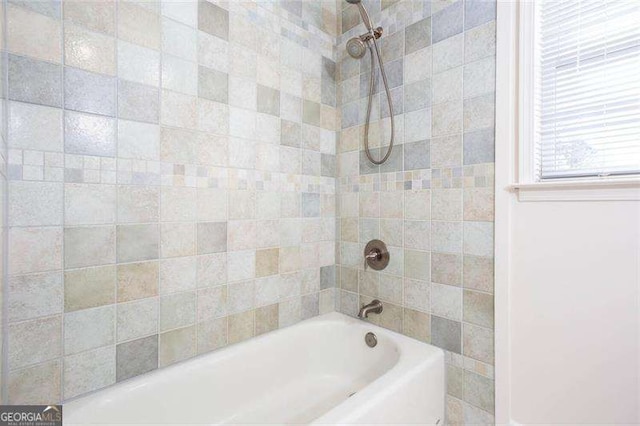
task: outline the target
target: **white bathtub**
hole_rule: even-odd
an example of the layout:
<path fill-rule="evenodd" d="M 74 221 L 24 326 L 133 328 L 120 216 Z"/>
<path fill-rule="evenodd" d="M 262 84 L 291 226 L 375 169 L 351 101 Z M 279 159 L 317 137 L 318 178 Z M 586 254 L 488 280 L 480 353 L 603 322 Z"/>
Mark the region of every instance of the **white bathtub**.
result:
<path fill-rule="evenodd" d="M 444 424 L 444 355 L 440 349 L 356 319 L 337 313 L 330 313 L 176 365 L 146 374 L 63 405 L 65 424 L 339 424 Z M 363 337 L 370 331 L 377 335 L 378 343 L 373 349 L 367 346 Z"/>

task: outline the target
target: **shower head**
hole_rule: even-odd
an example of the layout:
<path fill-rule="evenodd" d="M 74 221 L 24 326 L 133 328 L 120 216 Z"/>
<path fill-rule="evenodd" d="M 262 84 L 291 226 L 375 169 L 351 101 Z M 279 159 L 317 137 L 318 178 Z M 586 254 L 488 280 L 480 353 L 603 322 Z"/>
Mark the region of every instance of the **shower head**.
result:
<path fill-rule="evenodd" d="M 373 26 L 370 19 L 365 7 L 364 6 L 361 1 L 362 0 L 346 0 L 348 3 L 357 5 L 363 22 L 368 31 L 370 32 L 373 30 Z"/>
<path fill-rule="evenodd" d="M 347 41 L 346 45 L 346 49 L 348 54 L 355 59 L 359 59 L 363 57 L 366 52 L 366 46 L 364 41 L 359 37 L 354 37 Z"/>

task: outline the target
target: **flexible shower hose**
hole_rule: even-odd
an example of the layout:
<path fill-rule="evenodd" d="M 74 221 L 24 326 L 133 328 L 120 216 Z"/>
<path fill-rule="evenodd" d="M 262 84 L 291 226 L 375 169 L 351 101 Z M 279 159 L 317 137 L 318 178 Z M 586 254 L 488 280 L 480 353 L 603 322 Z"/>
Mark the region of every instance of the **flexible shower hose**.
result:
<path fill-rule="evenodd" d="M 379 48 L 378 47 L 375 36 L 372 33 L 372 37 L 367 42 L 371 59 L 369 90 L 369 94 L 368 101 L 364 132 L 364 143 L 365 153 L 367 157 L 373 164 L 378 165 L 385 163 L 391 154 L 394 142 L 394 115 L 390 91 L 386 75 Z M 369 132 L 372 102 L 374 87 L 374 75 L 375 69 L 374 54 L 374 48 L 377 57 L 379 66 L 381 73 L 385 90 L 388 103 L 391 123 L 391 132 L 389 145 L 386 153 L 383 158 L 379 160 L 375 160 L 372 155 L 369 148 Z M 373 50 L 371 46 L 371 40 L 373 43 Z"/>

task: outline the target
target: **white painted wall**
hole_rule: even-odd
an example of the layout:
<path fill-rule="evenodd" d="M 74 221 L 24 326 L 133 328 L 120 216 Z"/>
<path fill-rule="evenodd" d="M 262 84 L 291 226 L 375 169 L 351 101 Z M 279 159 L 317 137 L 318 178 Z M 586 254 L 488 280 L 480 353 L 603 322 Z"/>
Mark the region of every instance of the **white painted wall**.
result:
<path fill-rule="evenodd" d="M 510 419 L 521 424 L 598 423 L 640 423 L 640 201 L 520 202 L 511 194 L 511 200 L 509 306 L 509 347 Z"/>
<path fill-rule="evenodd" d="M 519 2 L 498 1 L 497 19 L 496 150 L 496 288 L 496 421 L 501 424 L 640 424 L 640 201 L 551 201 L 519 202 L 516 194 L 506 189 L 518 180 L 519 111 L 518 84 L 520 66 L 518 30 Z M 619 187 L 588 189 L 578 185 L 559 189 L 553 196 L 603 197 L 617 192 L 617 196 L 629 195 Z"/>

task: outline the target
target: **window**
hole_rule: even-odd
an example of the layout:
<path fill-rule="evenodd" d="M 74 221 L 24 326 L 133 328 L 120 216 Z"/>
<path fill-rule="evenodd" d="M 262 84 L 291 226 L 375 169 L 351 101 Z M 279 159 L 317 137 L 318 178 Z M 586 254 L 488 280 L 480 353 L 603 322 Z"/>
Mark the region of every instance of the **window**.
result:
<path fill-rule="evenodd" d="M 521 59 L 522 105 L 521 126 L 528 151 L 525 170 L 530 176 L 529 181 L 546 181 L 572 178 L 639 175 L 640 171 L 640 0 L 540 0 L 528 4 L 528 12 L 520 16 L 529 22 L 521 22 L 521 40 L 525 41 L 520 48 L 525 57 Z"/>

